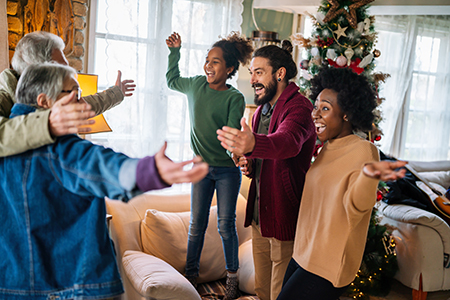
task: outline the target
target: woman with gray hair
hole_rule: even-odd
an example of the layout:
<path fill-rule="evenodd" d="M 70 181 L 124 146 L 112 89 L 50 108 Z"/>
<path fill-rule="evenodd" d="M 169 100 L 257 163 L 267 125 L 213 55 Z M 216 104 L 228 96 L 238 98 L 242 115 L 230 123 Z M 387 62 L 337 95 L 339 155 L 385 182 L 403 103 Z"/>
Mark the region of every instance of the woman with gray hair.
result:
<path fill-rule="evenodd" d="M 0 258 L 0 299 L 32 300 L 49 299 L 105 299 L 124 293 L 105 219 L 106 211 L 104 197 L 126 201 L 135 195 L 151 190 L 164 188 L 176 183 L 199 181 L 208 173 L 208 165 L 198 157 L 188 161 L 176 163 L 165 156 L 166 143 L 156 155 L 136 159 L 92 143 L 73 134 L 58 137 L 55 143 L 12 156 L 0 158 L 0 205 L 2 209 L 2 221 L 0 225 Z M 69 66 L 47 63 L 38 65 L 32 65 L 25 69 L 18 83 L 16 95 L 18 103 L 13 106 L 11 115 L 13 119 L 32 113 L 37 110 L 51 108 L 65 97 L 75 98 L 79 88 L 75 71 Z M 184 170 L 185 165 L 195 163 L 191 170 Z"/>
<path fill-rule="evenodd" d="M 83 125 L 89 125 L 93 123 L 89 118 L 102 113 L 120 103 L 125 96 L 131 96 L 135 86 L 132 80 L 121 80 L 121 72 L 119 71 L 115 86 L 95 95 L 84 97 L 85 103 L 73 103 L 66 101 L 59 102 L 49 111 L 43 111 L 35 113 L 12 120 L 7 119 L 12 107 L 16 101 L 15 92 L 18 80 L 25 68 L 32 64 L 38 64 L 53 61 L 62 65 L 69 65 L 63 51 L 65 46 L 63 40 L 56 35 L 46 32 L 36 31 L 25 35 L 17 44 L 12 61 L 12 69 L 6 69 L 0 75 L 0 157 L 16 154 L 54 142 L 56 137 L 72 133 L 88 133 L 90 127 L 78 128 Z"/>

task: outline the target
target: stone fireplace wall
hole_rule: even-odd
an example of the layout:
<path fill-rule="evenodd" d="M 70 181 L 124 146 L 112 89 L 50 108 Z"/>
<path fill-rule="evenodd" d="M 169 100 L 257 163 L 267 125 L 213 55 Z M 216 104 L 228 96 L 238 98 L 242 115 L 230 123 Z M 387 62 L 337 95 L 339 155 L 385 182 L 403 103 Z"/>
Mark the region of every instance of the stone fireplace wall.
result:
<path fill-rule="evenodd" d="M 16 46 L 18 42 L 25 34 L 35 31 L 47 31 L 55 34 L 61 37 L 64 41 L 66 45 L 64 52 L 68 60 L 70 65 L 80 72 L 83 72 L 86 42 L 86 27 L 88 15 L 88 10 L 89 0 L 7 0 L 8 39 L 9 45 L 9 59 L 11 60 Z"/>

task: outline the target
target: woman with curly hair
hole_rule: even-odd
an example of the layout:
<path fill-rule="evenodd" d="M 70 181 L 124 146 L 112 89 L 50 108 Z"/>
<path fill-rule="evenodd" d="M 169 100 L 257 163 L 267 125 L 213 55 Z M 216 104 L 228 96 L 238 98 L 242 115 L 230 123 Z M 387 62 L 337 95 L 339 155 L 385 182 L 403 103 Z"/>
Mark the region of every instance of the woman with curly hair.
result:
<path fill-rule="evenodd" d="M 167 38 L 166 43 L 170 50 L 168 68 L 166 75 L 168 88 L 187 94 L 191 124 L 191 147 L 194 153 L 202 157 L 211 166 L 208 175 L 200 182 L 193 184 L 191 195 L 191 217 L 188 237 L 187 256 L 185 276 L 196 288 L 200 258 L 209 217 L 209 213 L 214 191 L 217 190 L 218 223 L 219 231 L 223 244 L 227 273 L 226 299 L 236 299 L 238 292 L 238 285 L 237 272 L 239 267 L 238 254 L 238 239 L 236 229 L 236 205 L 241 183 L 241 174 L 239 168 L 235 166 L 231 154 L 224 151 L 216 137 L 216 130 L 226 126 L 240 129 L 240 120 L 243 115 L 245 107 L 244 96 L 237 89 L 226 83 L 227 79 L 235 75 L 241 62 L 244 66 L 250 59 L 253 48 L 250 41 L 242 37 L 237 32 L 233 32 L 228 36 L 214 43 L 206 56 L 204 67 L 205 75 L 190 77 L 181 77 L 178 65 L 180 57 L 181 39 L 178 33 L 174 33 Z"/>
<path fill-rule="evenodd" d="M 293 257 L 288 266 L 279 300 L 291 299 L 306 300 L 336 300 L 346 289 L 354 279 L 362 260 L 372 208 L 375 204 L 378 180 L 393 180 L 404 176 L 405 170 L 395 171 L 407 162 L 380 162 L 377 148 L 371 143 L 354 134 L 354 130 L 370 130 L 374 119 L 373 111 L 376 106 L 376 94 L 364 76 L 357 75 L 351 69 L 330 67 L 321 69 L 312 80 L 311 97 L 315 101 L 312 116 L 319 140 L 324 143 L 323 148 L 307 173 L 300 207 L 294 244 Z"/>

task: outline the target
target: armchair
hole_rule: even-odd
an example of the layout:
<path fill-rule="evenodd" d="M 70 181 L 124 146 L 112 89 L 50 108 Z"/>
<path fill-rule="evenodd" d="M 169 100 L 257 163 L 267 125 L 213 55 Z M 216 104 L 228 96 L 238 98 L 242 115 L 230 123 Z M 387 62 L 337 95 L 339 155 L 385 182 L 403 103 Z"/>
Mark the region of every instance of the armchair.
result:
<path fill-rule="evenodd" d="M 189 299 L 201 299 L 200 295 L 181 273 L 185 262 L 179 263 L 186 255 L 187 234 L 189 221 L 190 199 L 190 194 L 169 195 L 155 194 L 143 194 L 134 198 L 128 203 L 106 199 L 107 213 L 113 216 L 110 221 L 110 234 L 115 246 L 117 261 L 124 285 L 125 293 L 121 299 L 157 299 L 162 300 Z M 200 263 L 199 283 L 213 281 L 222 278 L 226 275 L 222 247 L 217 229 L 217 218 L 215 214 L 215 196 L 214 196 L 208 228 L 205 238 L 205 243 Z M 243 196 L 239 195 L 237 206 L 237 228 L 240 246 L 239 250 L 240 270 L 239 268 L 240 290 L 250 294 L 254 294 L 253 261 L 251 247 L 251 229 L 243 227 L 245 213 L 246 201 Z"/>
<path fill-rule="evenodd" d="M 399 281 L 406 286 L 412 288 L 413 300 L 425 300 L 428 292 L 446 290 L 450 290 L 450 227 L 442 218 L 430 212 L 411 206 L 400 204 L 388 205 L 380 201 L 378 209 L 382 219 L 380 223 L 394 228 L 392 233 L 396 243 L 397 258 L 399 269 L 395 277 Z M 409 162 L 409 164 L 425 178 L 438 190 L 443 193 L 450 184 L 450 162 L 429 163 L 417 162 Z M 416 182 L 417 186 L 425 192 L 432 201 L 436 197 L 432 191 L 421 182 Z"/>

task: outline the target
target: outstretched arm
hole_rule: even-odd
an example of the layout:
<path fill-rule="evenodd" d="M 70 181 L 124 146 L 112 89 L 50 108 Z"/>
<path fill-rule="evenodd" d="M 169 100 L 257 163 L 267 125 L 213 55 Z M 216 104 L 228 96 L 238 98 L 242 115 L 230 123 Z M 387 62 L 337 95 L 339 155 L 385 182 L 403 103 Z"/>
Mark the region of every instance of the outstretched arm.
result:
<path fill-rule="evenodd" d="M 49 144 L 53 143 L 56 137 L 74 133 L 85 133 L 91 130 L 89 126 L 81 128 L 79 126 L 92 124 L 95 121 L 87 120 L 95 114 L 90 109 L 90 105 L 83 102 L 76 101 L 74 92 L 57 101 L 50 110 L 39 111 L 25 115 L 18 116 L 10 119 L 6 117 L 0 117 L 0 157 L 3 157 L 17 154 Z"/>

